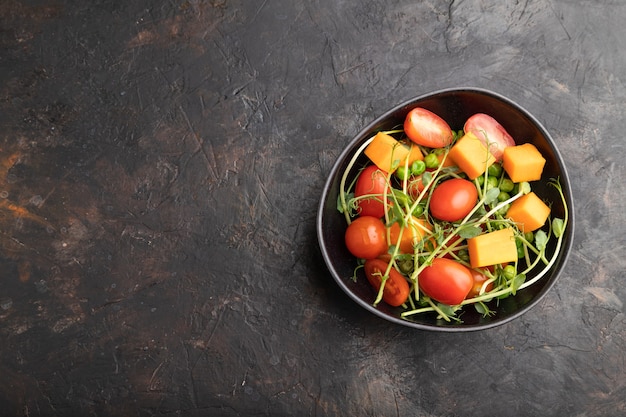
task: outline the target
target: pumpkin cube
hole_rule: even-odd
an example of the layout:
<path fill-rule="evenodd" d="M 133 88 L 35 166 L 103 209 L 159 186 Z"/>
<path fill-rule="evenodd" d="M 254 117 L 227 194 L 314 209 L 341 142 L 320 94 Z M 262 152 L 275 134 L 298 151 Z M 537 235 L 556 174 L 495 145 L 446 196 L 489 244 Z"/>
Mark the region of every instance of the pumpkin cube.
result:
<path fill-rule="evenodd" d="M 538 149 L 532 144 L 526 143 L 519 145 L 506 147 L 503 152 L 503 168 L 513 182 L 531 181 L 540 180 L 546 161 Z"/>
<path fill-rule="evenodd" d="M 450 159 L 472 180 L 483 174 L 487 169 L 491 165 L 496 161 L 494 157 L 487 148 L 474 134 L 468 132 L 456 142 L 450 150 L 447 158 Z"/>
<path fill-rule="evenodd" d="M 406 157 L 401 161 L 401 165 L 405 165 L 406 164 L 410 167 L 413 162 L 424 159 L 424 156 L 419 146 L 415 144 L 410 144 L 409 146 L 408 144 L 409 151 Z"/>
<path fill-rule="evenodd" d="M 370 144 L 366 148 L 364 152 L 367 157 L 380 169 L 386 172 L 393 173 L 397 168 L 402 160 L 403 162 L 409 153 L 409 149 L 391 136 L 382 132 L 378 132 L 375 136 Z"/>
<path fill-rule="evenodd" d="M 517 261 L 517 249 L 513 229 L 509 228 L 499 230 L 482 234 L 467 240 L 467 243 L 471 267 L 475 268 Z"/>
<path fill-rule="evenodd" d="M 506 216 L 516 223 L 520 229 L 525 232 L 531 232 L 536 230 L 544 225 L 549 215 L 551 210 L 534 192 L 531 192 L 522 196 L 513 202 L 507 212 Z"/>

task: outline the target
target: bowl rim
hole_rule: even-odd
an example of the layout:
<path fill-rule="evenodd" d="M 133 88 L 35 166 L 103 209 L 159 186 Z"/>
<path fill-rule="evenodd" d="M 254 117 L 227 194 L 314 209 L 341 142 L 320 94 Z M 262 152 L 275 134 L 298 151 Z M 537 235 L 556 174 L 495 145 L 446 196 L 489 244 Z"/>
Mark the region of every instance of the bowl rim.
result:
<path fill-rule="evenodd" d="M 555 285 L 570 256 L 574 238 L 574 208 L 569 175 L 561 153 L 551 135 L 539 120 L 524 107 L 505 96 L 494 91 L 478 87 L 450 87 L 422 94 L 405 100 L 380 114 L 358 132 L 343 148 L 341 152 L 337 157 L 324 183 L 316 217 L 316 227 L 318 244 L 327 268 L 334 280 L 339 286 L 351 299 L 371 313 L 387 321 L 403 326 L 421 330 L 452 333 L 457 332 L 469 332 L 489 329 L 506 324 L 523 315 L 537 305 Z M 564 239 L 561 254 L 560 266 L 557 276 L 545 285 L 542 290 L 530 301 L 517 311 L 500 319 L 496 318 L 487 323 L 465 325 L 459 324 L 432 325 L 405 320 L 385 313 L 359 297 L 350 289 L 345 281 L 334 267 L 323 238 L 323 227 L 324 209 L 332 183 L 346 157 L 353 152 L 356 145 L 364 140 L 364 136 L 375 128 L 385 118 L 407 107 L 414 106 L 420 101 L 440 95 L 464 92 L 481 94 L 498 100 L 515 109 L 526 117 L 541 131 L 542 135 L 549 144 L 554 153 L 554 157 L 558 163 L 562 175 L 560 179 L 568 209 L 569 218 L 568 225 L 568 236 Z"/>

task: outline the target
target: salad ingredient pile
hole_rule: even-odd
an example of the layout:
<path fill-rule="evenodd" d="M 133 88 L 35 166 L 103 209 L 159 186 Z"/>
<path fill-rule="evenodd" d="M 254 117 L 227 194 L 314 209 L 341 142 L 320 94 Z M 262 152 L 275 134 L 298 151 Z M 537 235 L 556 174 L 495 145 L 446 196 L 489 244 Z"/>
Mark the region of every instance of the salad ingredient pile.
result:
<path fill-rule="evenodd" d="M 548 272 L 558 257 L 568 219 L 568 210 L 559 179 L 550 179 L 546 182 L 556 189 L 564 207 L 564 218 L 551 218 L 551 202 L 544 201 L 531 189 L 534 182 L 541 181 L 546 160 L 532 143 L 517 143 L 499 122 L 487 114 L 478 113 L 468 118 L 461 130 L 455 131 L 439 115 L 418 106 L 408 113 L 401 129 L 377 132 L 358 149 L 341 178 L 338 206 L 348 225 L 344 236 L 346 247 L 356 259 L 353 279 L 357 279 L 357 273 L 361 268 L 373 289 L 373 304 L 383 303 L 402 308 L 401 316 L 405 318 L 417 314 L 436 314 L 439 319 L 460 322 L 464 306 L 471 305 L 482 315 L 494 315 L 489 305 L 537 282 Z M 369 162 L 362 166 L 355 166 L 364 154 Z"/>

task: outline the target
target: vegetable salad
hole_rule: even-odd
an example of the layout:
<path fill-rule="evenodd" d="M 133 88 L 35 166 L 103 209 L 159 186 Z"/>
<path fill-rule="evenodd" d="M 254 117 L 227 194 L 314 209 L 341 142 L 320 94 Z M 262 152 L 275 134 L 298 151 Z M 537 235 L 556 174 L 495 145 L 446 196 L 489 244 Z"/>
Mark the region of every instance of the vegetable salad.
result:
<path fill-rule="evenodd" d="M 540 280 L 556 262 L 568 222 L 568 209 L 558 177 L 547 182 L 559 192 L 564 208 L 564 218 L 553 218 L 549 201 L 544 201 L 533 192 L 533 184 L 541 179 L 546 160 L 535 146 L 529 143 L 517 143 L 499 122 L 487 114 L 475 114 L 466 121 L 462 130 L 455 131 L 441 117 L 426 109 L 418 107 L 409 112 L 401 128 L 376 133 L 358 149 L 341 178 L 337 207 L 346 219 L 345 245 L 356 258 L 354 280 L 361 268 L 373 289 L 372 304 L 385 303 L 402 309 L 401 316 L 405 318 L 419 314 L 434 314 L 446 321 L 461 322 L 464 308 L 473 308 L 485 316 L 496 314 L 490 308 L 491 303 L 510 296 Z M 361 155 L 368 156 L 366 166 L 355 166 Z M 549 241 L 554 241 L 555 252 L 548 256 L 546 251 Z M 358 173 L 352 183 L 347 180 L 356 169 Z"/>

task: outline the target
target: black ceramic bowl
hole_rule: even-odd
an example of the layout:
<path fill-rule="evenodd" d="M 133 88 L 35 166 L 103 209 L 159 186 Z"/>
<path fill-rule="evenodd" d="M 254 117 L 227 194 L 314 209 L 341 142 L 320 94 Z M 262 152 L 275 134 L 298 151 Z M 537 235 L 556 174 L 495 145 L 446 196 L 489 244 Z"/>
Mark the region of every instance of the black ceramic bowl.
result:
<path fill-rule="evenodd" d="M 574 213 L 569 180 L 563 160 L 550 135 L 537 119 L 516 103 L 491 91 L 474 88 L 459 88 L 442 90 L 412 99 L 388 111 L 358 133 L 339 157 L 332 170 L 323 190 L 317 218 L 317 230 L 320 248 L 328 268 L 338 285 L 357 303 L 370 312 L 394 323 L 425 330 L 456 332 L 482 330 L 506 323 L 520 316 L 538 303 L 553 286 L 565 264 L 573 241 Z M 381 301 L 375 308 L 372 304 L 376 295 L 360 269 L 355 283 L 352 278 L 357 261 L 345 248 L 344 235 L 347 225 L 344 217 L 337 209 L 337 200 L 342 173 L 360 145 L 380 130 L 389 130 L 402 124 L 408 112 L 414 107 L 423 107 L 439 115 L 455 130 L 462 129 L 466 119 L 476 113 L 486 113 L 497 119 L 518 143 L 532 142 L 547 160 L 542 179 L 532 183 L 533 191 L 542 198 L 552 203 L 552 216 L 562 218 L 565 210 L 556 188 L 546 185 L 550 178 L 559 178 L 569 210 L 569 219 L 560 253 L 550 271 L 534 284 L 497 303 L 492 302 L 488 305 L 496 312 L 493 316 L 484 317 L 468 305 L 461 316 L 462 323 L 450 323 L 437 319 L 434 313 L 401 318 L 402 309 L 390 307 Z M 365 157 L 355 165 L 362 166 L 368 162 Z M 554 252 L 554 246 L 547 248 L 548 255 Z M 354 173 L 348 184 L 358 170 L 353 169 Z M 531 274 L 526 281 L 533 279 Z"/>

